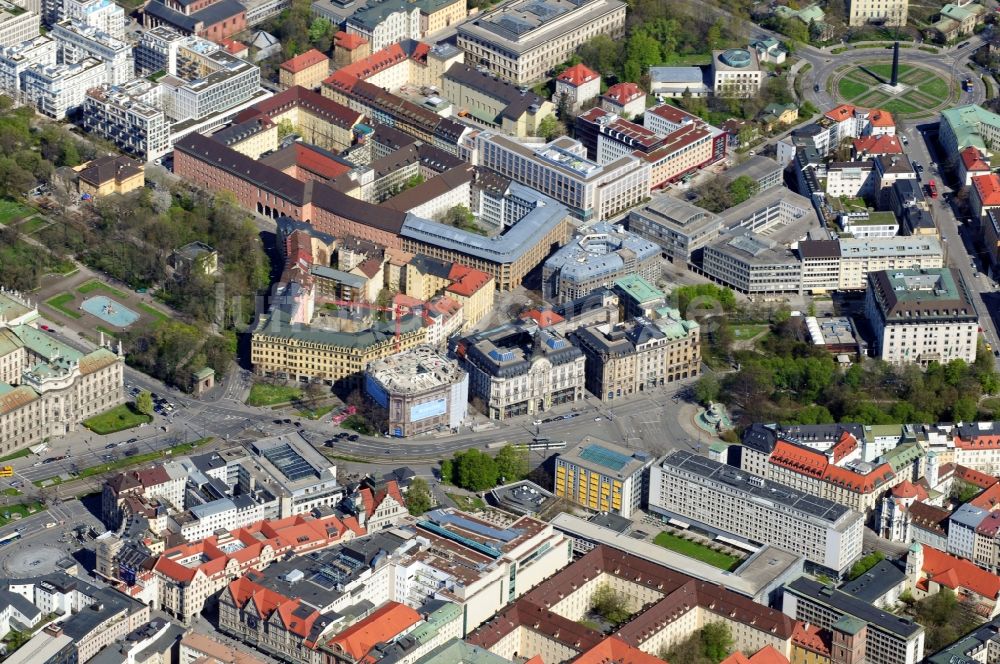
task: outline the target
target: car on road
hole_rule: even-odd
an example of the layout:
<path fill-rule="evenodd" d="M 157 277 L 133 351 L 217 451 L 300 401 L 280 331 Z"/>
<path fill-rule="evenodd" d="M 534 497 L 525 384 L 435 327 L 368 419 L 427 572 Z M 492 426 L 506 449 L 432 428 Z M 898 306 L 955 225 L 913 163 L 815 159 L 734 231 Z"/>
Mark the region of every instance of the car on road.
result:
<path fill-rule="evenodd" d="M 814 92 L 819 92 L 820 88 L 821 87 L 817 84 L 815 84 L 814 87 Z"/>
<path fill-rule="evenodd" d="M 597 422 L 599 422 L 603 420 L 603 418 L 599 416 L 597 417 L 595 417 L 594 421 Z"/>
<path fill-rule="evenodd" d="M 908 138 L 905 136 L 907 135 L 901 135 L 901 140 L 904 146 L 908 145 Z"/>
<path fill-rule="evenodd" d="M 134 437 L 129 439 L 124 443 L 129 444 L 136 443 L 138 440 L 138 438 Z"/>
<path fill-rule="evenodd" d="M 110 443 L 105 446 L 106 447 L 104 448 L 108 450 L 113 449 L 117 446 L 116 445 L 115 443 Z"/>
<path fill-rule="evenodd" d="M 135 455 L 138 454 L 138 449 L 134 447 L 130 448 L 129 448 L 124 451 L 125 456 L 130 457 Z"/>
<path fill-rule="evenodd" d="M 52 331 L 50 327 L 46 325 L 39 325 L 39 328 L 44 331 Z"/>
<path fill-rule="evenodd" d="M 971 43 L 968 41 L 966 41 L 961 43 L 955 48 L 961 49 L 966 47 Z"/>
<path fill-rule="evenodd" d="M 284 424 L 290 424 L 292 423 L 291 419 L 285 419 L 281 421 Z"/>
<path fill-rule="evenodd" d="M 280 425 L 284 422 L 280 419 L 276 419 L 272 421 L 274 422 L 272 423 Z"/>
<path fill-rule="evenodd" d="M 352 442 L 355 442 L 359 440 L 359 435 L 355 434 L 354 434 L 348 436 L 348 440 Z"/>

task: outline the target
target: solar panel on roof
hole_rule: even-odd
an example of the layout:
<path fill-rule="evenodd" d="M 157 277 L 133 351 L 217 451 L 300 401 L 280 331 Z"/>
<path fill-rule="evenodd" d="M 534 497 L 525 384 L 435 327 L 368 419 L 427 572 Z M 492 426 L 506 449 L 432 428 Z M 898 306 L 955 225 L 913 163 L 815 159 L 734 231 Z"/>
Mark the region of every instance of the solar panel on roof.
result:
<path fill-rule="evenodd" d="M 564 8 L 552 5 L 542 2 L 538 2 L 527 6 L 525 10 L 539 17 L 544 20 L 548 20 L 562 14 L 566 11 Z"/>
<path fill-rule="evenodd" d="M 532 30 L 533 26 L 525 21 L 512 16 L 504 16 L 497 20 L 496 23 L 499 27 L 506 29 L 516 35 L 520 35 L 528 32 Z"/>
<path fill-rule="evenodd" d="M 583 459 L 606 467 L 618 471 L 622 470 L 631 461 L 631 457 L 626 456 L 622 454 L 608 449 L 599 445 L 591 445 L 580 452 L 579 456 Z"/>

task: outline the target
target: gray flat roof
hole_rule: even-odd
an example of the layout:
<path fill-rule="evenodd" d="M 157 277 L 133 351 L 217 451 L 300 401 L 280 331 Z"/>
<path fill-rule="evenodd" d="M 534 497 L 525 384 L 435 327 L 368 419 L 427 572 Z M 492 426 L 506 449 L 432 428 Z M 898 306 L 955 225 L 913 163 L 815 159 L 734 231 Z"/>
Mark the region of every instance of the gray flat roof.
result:
<path fill-rule="evenodd" d="M 408 214 L 399 233 L 403 237 L 470 255 L 483 260 L 501 263 L 514 262 L 533 247 L 536 242 L 551 231 L 569 215 L 568 209 L 553 199 L 518 183 L 512 183 L 510 188 L 511 194 L 519 198 L 535 202 L 535 207 L 511 227 L 506 233 L 493 237 L 484 236 Z"/>
<path fill-rule="evenodd" d="M 720 483 L 732 490 L 787 508 L 813 520 L 818 520 L 833 525 L 841 521 L 850 522 L 862 518 L 860 514 L 841 504 L 742 471 L 738 468 L 712 460 L 685 450 L 677 450 L 663 459 L 661 466 L 665 468 L 671 467 L 692 473 L 712 482 Z"/>
<path fill-rule="evenodd" d="M 900 617 L 879 609 L 870 604 L 838 590 L 825 586 L 819 582 L 803 576 L 785 586 L 799 595 L 821 603 L 842 614 L 851 616 L 865 622 L 875 628 L 905 639 L 909 639 L 924 629 L 922 626 L 906 618 Z"/>

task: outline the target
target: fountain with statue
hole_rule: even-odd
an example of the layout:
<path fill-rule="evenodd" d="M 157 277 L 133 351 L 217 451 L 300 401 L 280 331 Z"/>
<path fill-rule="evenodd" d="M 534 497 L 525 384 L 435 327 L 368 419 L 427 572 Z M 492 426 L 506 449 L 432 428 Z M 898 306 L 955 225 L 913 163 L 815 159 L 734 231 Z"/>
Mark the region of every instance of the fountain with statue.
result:
<path fill-rule="evenodd" d="M 702 408 L 695 417 L 695 422 L 698 427 L 716 436 L 727 430 L 732 428 L 732 423 L 728 413 L 724 405 L 718 402 L 710 402 L 707 408 Z"/>

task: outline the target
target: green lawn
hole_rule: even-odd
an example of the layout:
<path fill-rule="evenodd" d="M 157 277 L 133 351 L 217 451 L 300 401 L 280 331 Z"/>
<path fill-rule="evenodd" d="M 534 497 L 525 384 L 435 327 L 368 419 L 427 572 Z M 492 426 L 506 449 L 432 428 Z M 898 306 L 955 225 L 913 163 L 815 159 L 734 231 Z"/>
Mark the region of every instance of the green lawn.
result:
<path fill-rule="evenodd" d="M 840 96 L 847 100 L 851 100 L 869 91 L 871 87 L 861 83 L 857 82 L 848 78 L 844 78 L 839 81 L 838 87 Z"/>
<path fill-rule="evenodd" d="M 872 72 L 887 79 L 891 78 L 892 67 L 891 63 L 865 63 L 864 66 Z M 899 69 L 899 75 L 902 76 L 913 69 L 913 67 L 905 64 L 900 64 Z"/>
<path fill-rule="evenodd" d="M 8 225 L 13 221 L 30 214 L 33 210 L 16 201 L 5 199 L 0 199 L 0 225 Z"/>
<path fill-rule="evenodd" d="M 594 621 L 585 619 L 577 621 L 580 625 L 592 630 L 597 631 L 601 631 L 601 625 Z"/>
<path fill-rule="evenodd" d="M 327 406 L 322 406 L 315 408 L 302 408 L 297 411 L 299 416 L 314 420 L 318 420 L 328 413 L 333 409 L 333 405 L 329 405 Z"/>
<path fill-rule="evenodd" d="M 32 234 L 39 229 L 47 225 L 47 221 L 39 217 L 34 217 L 18 224 L 18 230 L 25 234 Z"/>
<path fill-rule="evenodd" d="M 949 92 L 947 83 L 943 80 L 937 77 L 935 77 L 930 80 L 918 86 L 919 90 L 937 99 L 942 100 L 948 97 Z"/>
<path fill-rule="evenodd" d="M 5 462 L 13 460 L 27 456 L 31 453 L 29 448 L 25 448 L 15 452 L 3 457 L 0 457 L 0 462 Z"/>
<path fill-rule="evenodd" d="M 128 298 L 128 294 L 122 291 L 97 280 L 90 280 L 77 288 L 77 291 L 83 294 L 89 294 L 95 291 L 100 291 L 124 299 Z"/>
<path fill-rule="evenodd" d="M 751 339 L 769 330 L 770 326 L 767 324 L 738 324 L 731 327 L 736 340 L 746 340 Z"/>
<path fill-rule="evenodd" d="M 272 385 L 264 383 L 255 383 L 252 387 L 249 396 L 247 400 L 247 404 L 253 406 L 269 406 L 299 399 L 302 397 L 302 390 L 296 387 L 279 385 Z"/>
<path fill-rule="evenodd" d="M 2 490 L 2 495 L 10 497 L 14 497 L 22 495 L 21 491 L 13 487 L 9 487 Z"/>
<path fill-rule="evenodd" d="M 134 404 L 127 403 L 118 406 L 106 412 L 84 421 L 84 426 L 100 436 L 136 427 L 144 423 L 152 422 L 152 417 L 134 410 Z"/>
<path fill-rule="evenodd" d="M 686 540 L 662 530 L 654 539 L 654 543 L 662 547 L 701 561 L 724 570 L 730 570 L 734 568 L 741 562 L 740 558 L 716 551 L 704 545 Z"/>
<path fill-rule="evenodd" d="M 467 496 L 455 493 L 446 493 L 447 496 L 453 501 L 460 510 L 467 511 L 477 511 L 485 508 L 486 506 L 485 502 L 480 498 L 476 496 Z"/>
<path fill-rule="evenodd" d="M 923 110 L 901 99 L 894 99 L 887 102 L 883 105 L 883 109 L 893 114 L 909 114 L 918 113 Z"/>
<path fill-rule="evenodd" d="M 105 336 L 109 336 L 113 338 L 117 338 L 118 333 L 105 327 L 101 325 L 96 325 L 96 332 L 104 332 Z"/>
<path fill-rule="evenodd" d="M 75 296 L 71 293 L 66 292 L 55 296 L 46 301 L 46 304 L 67 316 L 74 319 L 78 319 L 82 317 L 80 313 L 74 309 L 66 306 L 75 301 Z"/>
<path fill-rule="evenodd" d="M 168 320 L 169 316 L 161 311 L 143 302 L 139 302 L 135 304 L 138 309 L 154 318 L 155 322 L 158 323 Z"/>
<path fill-rule="evenodd" d="M 43 510 L 44 508 L 42 504 L 37 502 L 33 502 L 28 504 L 18 504 L 2 506 L 0 509 L 0 526 L 6 525 L 16 520 L 14 515 L 19 515 L 23 518 Z"/>

